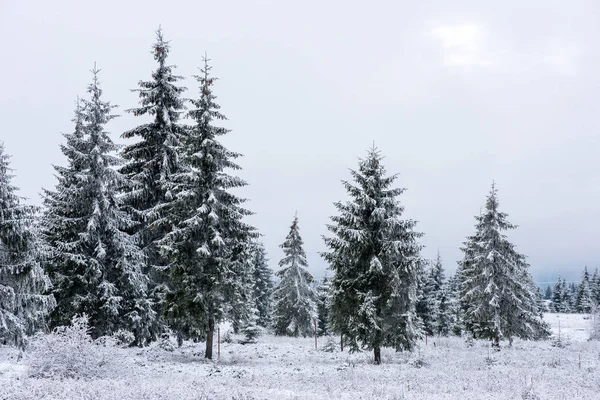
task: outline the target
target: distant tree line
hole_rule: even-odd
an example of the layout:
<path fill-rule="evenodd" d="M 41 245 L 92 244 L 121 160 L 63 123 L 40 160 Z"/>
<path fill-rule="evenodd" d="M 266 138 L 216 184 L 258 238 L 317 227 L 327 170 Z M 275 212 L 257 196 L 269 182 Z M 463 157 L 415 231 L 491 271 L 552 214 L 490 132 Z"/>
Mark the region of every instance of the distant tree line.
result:
<path fill-rule="evenodd" d="M 544 299 L 549 301 L 548 307 L 548 311 L 559 313 L 590 313 L 597 309 L 600 304 L 600 274 L 597 268 L 591 277 L 588 271 L 588 267 L 584 267 L 581 280 L 579 284 L 573 282 L 567 283 L 565 279 L 559 276 L 553 287 L 549 286 L 545 289 Z"/>

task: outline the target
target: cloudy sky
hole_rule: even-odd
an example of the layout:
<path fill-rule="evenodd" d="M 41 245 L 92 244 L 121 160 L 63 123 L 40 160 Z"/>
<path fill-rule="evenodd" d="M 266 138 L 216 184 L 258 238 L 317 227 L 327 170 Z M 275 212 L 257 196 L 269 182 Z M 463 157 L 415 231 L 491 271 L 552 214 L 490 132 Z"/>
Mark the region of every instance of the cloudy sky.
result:
<path fill-rule="evenodd" d="M 595 0 L 461 1 L 226 1 L 50 1 L 0 0 L 0 32 L 3 44 L 0 66 L 0 137 L 10 154 L 23 195 L 39 205 L 39 189 L 54 187 L 51 165 L 65 163 L 59 148 L 63 132 L 70 132 L 75 96 L 84 95 L 94 61 L 99 64 L 106 99 L 120 106 L 120 117 L 108 127 L 115 137 L 144 121 L 123 111 L 137 105 L 137 95 L 131 91 L 140 79 L 148 79 L 155 65 L 149 50 L 159 23 L 172 46 L 171 61 L 186 78 L 195 73 L 206 50 L 220 79 L 215 90 L 232 132 L 225 142 L 231 149 L 244 153 L 242 176 L 251 184 L 241 193 L 250 199 L 249 207 L 257 214 L 251 220 L 263 234 L 274 269 L 282 255 L 279 246 L 297 209 L 312 273 L 321 277 L 326 266 L 317 253 L 325 249 L 321 237 L 336 200 L 346 199 L 341 182 L 374 141 L 384 154 L 389 173 L 400 173 L 397 184 L 408 189 L 402 197 L 407 217 L 418 220 L 426 257 L 434 257 L 438 248 L 449 271 L 455 270 L 462 240 L 473 231 L 473 224 L 493 180 L 498 184 L 501 206 L 520 227 L 509 236 L 528 257 L 538 281 L 554 280 L 559 272 L 576 279 L 584 265 L 600 266 L 599 242 L 600 204 L 600 60 L 599 39 L 600 3 Z M 188 97 L 197 96 L 196 84 L 187 78 Z"/>

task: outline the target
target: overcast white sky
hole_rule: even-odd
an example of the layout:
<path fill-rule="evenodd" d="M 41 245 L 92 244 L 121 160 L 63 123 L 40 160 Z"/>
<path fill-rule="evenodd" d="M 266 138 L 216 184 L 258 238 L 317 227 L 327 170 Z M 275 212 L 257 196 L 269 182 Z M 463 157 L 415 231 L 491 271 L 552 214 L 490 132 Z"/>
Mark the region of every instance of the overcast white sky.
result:
<path fill-rule="evenodd" d="M 346 199 L 341 182 L 374 141 L 384 154 L 389 173 L 401 173 L 397 184 L 408 189 L 401 198 L 408 217 L 418 220 L 426 257 L 433 257 L 439 248 L 448 270 L 454 272 L 464 238 L 473 232 L 473 223 L 494 178 L 499 189 L 501 207 L 520 228 L 509 234 L 521 252 L 527 254 L 537 281 L 554 280 L 559 271 L 577 278 L 583 266 L 600 267 L 599 243 L 600 201 L 600 99 L 599 2 L 538 0 L 474 1 L 219 1 L 46 1 L 0 0 L 0 33 L 3 39 L 0 67 L 0 133 L 17 174 L 16 183 L 31 202 L 39 203 L 40 188 L 54 187 L 51 164 L 62 164 L 61 133 L 70 132 L 75 97 L 84 94 L 94 61 L 98 63 L 106 99 L 118 105 L 121 116 L 108 127 L 115 137 L 143 121 L 122 111 L 137 106 L 137 94 L 129 92 L 156 67 L 149 51 L 159 23 L 173 46 L 170 60 L 186 78 L 195 73 L 206 50 L 219 79 L 215 89 L 232 132 L 225 142 L 233 150 L 244 153 L 242 175 L 251 185 L 243 191 L 256 215 L 251 220 L 263 234 L 273 269 L 282 255 L 278 245 L 284 240 L 296 209 L 312 273 L 321 277 L 326 265 L 316 253 L 325 249 L 321 237 L 336 200 Z M 187 79 L 188 97 L 198 95 L 194 81 Z"/>

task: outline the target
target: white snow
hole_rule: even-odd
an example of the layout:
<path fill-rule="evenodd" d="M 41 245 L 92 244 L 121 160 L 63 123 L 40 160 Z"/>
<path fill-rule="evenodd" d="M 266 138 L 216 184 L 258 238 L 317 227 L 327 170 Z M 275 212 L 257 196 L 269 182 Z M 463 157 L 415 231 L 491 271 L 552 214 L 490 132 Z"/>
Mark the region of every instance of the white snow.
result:
<path fill-rule="evenodd" d="M 182 348 L 169 352 L 155 344 L 148 348 L 121 349 L 110 348 L 103 376 L 93 380 L 73 379 L 35 379 L 27 376 L 27 355 L 18 362 L 15 349 L 0 348 L 0 399 L 117 399 L 176 400 L 209 399 L 245 400 L 268 399 L 343 399 L 347 400 L 426 399 L 430 400 L 453 399 L 557 399 L 580 400 L 600 398 L 600 342 L 588 340 L 590 322 L 584 315 L 546 314 L 545 319 L 551 323 L 554 335 L 558 335 L 558 320 L 562 336 L 571 340 L 565 348 L 553 347 L 553 340 L 538 342 L 516 341 L 511 349 L 504 343 L 501 352 L 491 351 L 487 342 L 476 341 L 472 348 L 461 338 L 428 338 L 428 343 L 421 342 L 419 349 L 412 353 L 397 353 L 388 348 L 382 351 L 383 365 L 377 366 L 370 363 L 373 355 L 369 352 L 352 354 L 337 351 L 330 353 L 314 350 L 314 338 L 293 339 L 269 336 L 260 337 L 258 343 L 245 345 L 235 343 L 221 343 L 221 359 L 213 363 L 203 360 L 203 343 L 185 343 Z M 320 338 L 319 347 L 325 346 L 325 338 Z"/>

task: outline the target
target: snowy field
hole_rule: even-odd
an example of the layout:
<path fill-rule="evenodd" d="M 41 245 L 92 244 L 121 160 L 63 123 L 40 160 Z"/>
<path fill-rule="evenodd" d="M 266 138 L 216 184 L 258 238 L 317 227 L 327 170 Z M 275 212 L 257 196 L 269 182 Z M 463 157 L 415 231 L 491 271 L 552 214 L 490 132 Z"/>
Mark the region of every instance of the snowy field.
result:
<path fill-rule="evenodd" d="M 383 350 L 383 365 L 371 365 L 372 353 L 356 354 L 336 351 L 331 353 L 314 350 L 314 339 L 293 339 L 268 336 L 260 338 L 258 344 L 242 345 L 234 342 L 221 344 L 221 361 L 213 363 L 203 360 L 203 344 L 186 343 L 182 348 L 167 351 L 157 345 L 142 349 L 102 348 L 92 345 L 92 350 L 83 347 L 82 351 L 102 351 L 104 356 L 100 373 L 89 379 L 32 378 L 30 374 L 28 355 L 17 361 L 18 352 L 9 348 L 0 348 L 0 399 L 106 399 L 110 400 L 145 399 L 207 399 L 247 400 L 258 399 L 431 399 L 562 399 L 569 400 L 600 399 L 600 342 L 588 341 L 590 321 L 581 315 L 547 314 L 545 319 L 550 322 L 556 336 L 560 322 L 561 339 L 566 339 L 566 347 L 553 347 L 553 340 L 542 342 L 515 341 L 513 348 L 504 347 L 500 352 L 490 352 L 487 342 L 476 342 L 471 348 L 464 340 L 457 338 L 431 338 L 413 353 L 397 353 L 391 350 Z"/>

